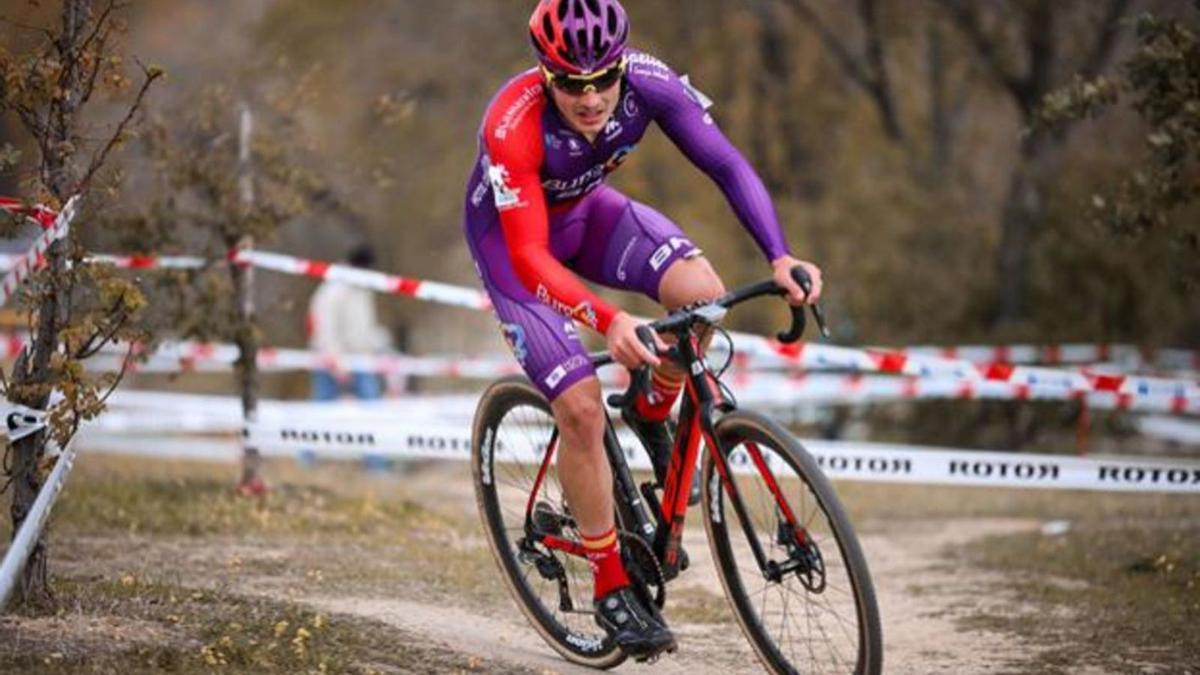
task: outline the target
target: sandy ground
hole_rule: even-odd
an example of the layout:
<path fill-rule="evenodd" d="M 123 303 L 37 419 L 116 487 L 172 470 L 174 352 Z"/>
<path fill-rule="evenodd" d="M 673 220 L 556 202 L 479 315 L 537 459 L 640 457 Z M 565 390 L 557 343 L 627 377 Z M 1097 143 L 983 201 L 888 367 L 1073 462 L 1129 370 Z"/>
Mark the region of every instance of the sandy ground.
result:
<path fill-rule="evenodd" d="M 352 546 L 333 547 L 278 539 L 260 542 L 244 538 L 168 537 L 133 536 L 116 547 L 109 538 L 76 536 L 64 548 L 74 549 L 74 560 L 60 560 L 59 571 L 71 574 L 157 574 L 172 569 L 182 583 L 306 604 L 325 612 L 368 618 L 469 656 L 500 670 L 518 666 L 540 672 L 572 673 L 585 671 L 562 660 L 533 630 L 506 594 L 494 590 L 490 601 L 481 602 L 452 583 L 436 583 L 436 574 L 407 574 L 419 561 L 400 562 L 399 548 L 374 548 L 370 567 L 354 568 L 364 560 Z M 860 523 L 861 541 L 870 566 L 881 609 L 887 674 L 1043 672 L 1034 662 L 1038 649 L 1011 635 L 969 620 L 980 613 L 1018 617 L 1036 611 L 1007 591 L 1004 575 L 977 569 L 962 561 L 961 548 L 978 538 L 1039 528 L 1037 519 L 974 518 L 894 519 Z M 735 622 L 692 622 L 672 615 L 671 596 L 681 591 L 723 598 L 702 527 L 693 522 L 684 539 L 693 566 L 668 587 L 667 616 L 679 639 L 680 650 L 651 665 L 625 663 L 620 672 L 690 673 L 750 673 L 762 670 Z M 477 514 L 470 480 L 459 464 L 435 465 L 406 476 L 382 478 L 374 487 L 396 492 L 464 523 L 465 534 L 449 534 L 456 549 L 473 558 L 479 582 L 501 588 L 501 581 L 481 534 L 469 534 Z M 305 583 L 314 569 L 324 569 L 328 577 L 342 571 L 335 583 Z M 229 560 L 240 561 L 232 574 Z"/>
<path fill-rule="evenodd" d="M 981 594 L 981 590 L 1003 586 L 1001 577 L 957 564 L 952 552 L 976 538 L 1039 527 L 1037 520 L 972 519 L 905 522 L 901 529 L 862 536 L 862 542 L 874 579 L 882 616 L 885 645 L 885 673 L 978 673 L 1022 671 L 1022 659 L 1031 656 L 1027 645 L 1016 645 L 1011 635 L 964 628 L 958 622 L 983 607 L 1020 613 L 1013 597 Z M 315 595 L 301 598 L 322 609 L 376 619 L 483 658 L 510 661 L 536 669 L 565 673 L 586 672 L 561 660 L 527 624 L 516 608 L 482 608 L 418 601 L 419 591 L 388 596 L 366 595 L 362 597 Z M 621 667 L 622 672 L 688 673 L 706 672 L 751 673 L 762 670 L 736 624 L 671 622 L 681 642 L 679 651 L 651 665 L 628 663 Z M 670 593 L 689 586 L 702 588 L 719 597 L 722 593 L 702 528 L 689 529 L 685 543 L 694 565 L 668 588 L 667 615 L 670 619 Z M 455 474 L 439 472 L 437 480 L 423 480 L 441 508 L 451 513 L 474 508 L 474 500 L 468 480 L 454 480 Z"/>

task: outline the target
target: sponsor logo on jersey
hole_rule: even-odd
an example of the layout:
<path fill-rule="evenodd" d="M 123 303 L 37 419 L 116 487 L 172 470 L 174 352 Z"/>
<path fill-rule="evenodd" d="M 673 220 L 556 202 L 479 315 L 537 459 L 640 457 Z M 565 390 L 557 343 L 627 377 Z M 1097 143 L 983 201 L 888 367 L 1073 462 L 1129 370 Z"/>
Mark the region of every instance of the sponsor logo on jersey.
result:
<path fill-rule="evenodd" d="M 554 368 L 546 378 L 544 378 L 544 383 L 551 389 L 555 388 L 568 375 L 583 367 L 587 366 L 590 362 L 587 356 L 575 354 Z"/>
<path fill-rule="evenodd" d="M 580 339 L 577 328 L 574 322 L 570 320 L 564 322 L 563 329 L 565 334 L 569 340 L 576 341 Z"/>
<path fill-rule="evenodd" d="M 634 118 L 638 116 L 639 110 L 635 96 L 632 90 L 631 90 L 626 93 L 622 105 L 624 113 L 627 117 Z"/>
<path fill-rule="evenodd" d="M 628 261 L 628 258 L 634 247 L 640 239 L 640 235 L 633 235 L 625 247 L 619 260 L 617 271 L 617 278 L 621 281 L 627 281 L 627 275 L 625 267 Z"/>
<path fill-rule="evenodd" d="M 503 211 L 523 206 L 520 196 L 520 189 L 509 187 L 510 176 L 507 168 L 502 164 L 491 164 L 487 170 L 488 180 L 492 188 L 496 209 Z"/>
<path fill-rule="evenodd" d="M 486 180 L 478 182 L 472 194 L 471 201 L 473 206 L 478 207 L 481 205 L 488 191 L 488 184 Z"/>
<path fill-rule="evenodd" d="M 652 255 L 648 263 L 655 272 L 659 271 L 663 265 L 668 259 L 672 253 L 686 246 L 691 246 L 690 241 L 681 237 L 671 237 L 667 242 L 659 246 Z"/>
<path fill-rule="evenodd" d="M 670 82 L 671 76 L 671 72 L 668 66 L 660 60 L 648 54 L 642 53 L 635 53 L 627 55 L 627 68 L 631 74 L 655 78 Z"/>
<path fill-rule="evenodd" d="M 684 88 L 685 92 L 691 100 L 697 104 L 701 109 L 707 111 L 715 104 L 712 100 L 696 88 L 690 81 L 689 76 L 685 74 L 679 79 Z"/>
<path fill-rule="evenodd" d="M 544 284 L 539 284 L 536 290 L 536 297 L 556 311 L 583 323 L 594 329 L 598 328 L 598 316 L 589 301 L 585 300 L 573 307 L 552 296 Z"/>
<path fill-rule="evenodd" d="M 505 111 L 493 133 L 497 139 L 504 140 L 512 128 L 516 127 L 542 94 L 542 86 L 540 82 L 524 89 L 521 93 Z"/>
<path fill-rule="evenodd" d="M 515 357 L 520 365 L 524 366 L 528 357 L 528 350 L 525 330 L 522 325 L 511 323 L 501 323 L 501 331 Z"/>
<path fill-rule="evenodd" d="M 610 173 L 616 170 L 626 159 L 631 152 L 635 149 L 636 145 L 632 144 L 618 148 L 604 165 L 603 169 L 605 173 Z"/>
<path fill-rule="evenodd" d="M 553 389 L 563 380 L 568 373 L 562 364 L 553 369 L 550 373 L 544 380 L 544 382 L 548 388 Z"/>
<path fill-rule="evenodd" d="M 609 119 L 604 128 L 605 137 L 605 141 L 611 141 L 621 134 L 624 128 L 614 115 Z"/>

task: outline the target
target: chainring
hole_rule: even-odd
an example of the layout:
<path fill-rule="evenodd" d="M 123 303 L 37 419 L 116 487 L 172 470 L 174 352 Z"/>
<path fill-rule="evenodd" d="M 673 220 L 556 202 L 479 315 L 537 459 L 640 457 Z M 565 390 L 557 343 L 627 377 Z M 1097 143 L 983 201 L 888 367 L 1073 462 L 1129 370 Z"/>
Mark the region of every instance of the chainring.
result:
<path fill-rule="evenodd" d="M 664 606 L 666 581 L 659 560 L 648 543 L 641 537 L 633 533 L 621 530 L 619 534 L 621 545 L 622 558 L 633 589 L 646 608 L 654 607 L 660 609 Z"/>

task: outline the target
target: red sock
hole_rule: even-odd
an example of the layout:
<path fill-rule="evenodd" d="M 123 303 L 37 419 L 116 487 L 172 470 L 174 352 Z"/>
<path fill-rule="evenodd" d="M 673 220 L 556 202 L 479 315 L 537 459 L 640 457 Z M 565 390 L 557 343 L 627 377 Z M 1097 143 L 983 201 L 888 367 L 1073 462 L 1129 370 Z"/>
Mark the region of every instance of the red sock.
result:
<path fill-rule="evenodd" d="M 610 592 L 629 585 L 629 580 L 624 569 L 615 528 L 610 528 L 607 532 L 596 537 L 590 537 L 581 533 L 582 544 L 585 549 L 585 553 L 594 575 L 594 598 L 599 599 Z"/>
<path fill-rule="evenodd" d="M 682 379 L 670 379 L 654 371 L 651 378 L 651 390 L 648 395 L 644 392 L 639 392 L 635 401 L 635 410 L 643 419 L 655 422 L 666 421 L 682 388 L 683 383 Z"/>

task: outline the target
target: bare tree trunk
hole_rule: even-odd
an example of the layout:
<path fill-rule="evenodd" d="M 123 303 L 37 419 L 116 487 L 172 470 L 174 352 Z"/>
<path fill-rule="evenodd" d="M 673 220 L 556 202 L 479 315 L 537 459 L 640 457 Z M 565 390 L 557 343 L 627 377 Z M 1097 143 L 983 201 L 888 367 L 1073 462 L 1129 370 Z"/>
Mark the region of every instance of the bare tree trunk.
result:
<path fill-rule="evenodd" d="M 236 340 L 239 350 L 237 368 L 244 423 L 247 429 L 257 422 L 258 384 L 257 354 L 258 348 L 258 339 L 255 322 L 255 309 L 253 301 L 253 267 L 231 262 L 234 291 L 239 313 Z M 245 493 L 260 494 L 263 488 L 260 475 L 261 457 L 259 450 L 251 444 L 248 435 L 243 437 L 243 468 L 239 486 Z M 247 235 L 237 248 L 247 250 L 253 246 L 253 239 Z"/>
<path fill-rule="evenodd" d="M 254 291 L 254 271 L 252 266 L 235 264 L 232 268 L 234 289 L 239 315 L 237 342 L 239 349 L 239 374 L 244 423 L 247 430 L 257 422 L 258 382 L 257 358 L 258 344 L 255 320 Z M 238 164 L 240 197 L 244 216 L 248 215 L 253 208 L 255 199 L 251 157 L 251 141 L 253 118 L 250 108 L 243 103 L 239 105 L 239 153 Z M 261 494 L 264 488 L 260 474 L 261 456 L 257 448 L 251 445 L 248 433 L 243 440 L 243 469 L 240 484 L 241 489 L 251 494 Z M 240 250 L 251 250 L 254 245 L 254 238 L 248 235 L 236 244 Z"/>
<path fill-rule="evenodd" d="M 65 241 L 56 241 L 46 251 L 47 284 L 37 310 L 36 330 L 33 343 L 15 364 L 13 375 L 13 402 L 43 411 L 49 403 L 50 360 L 57 347 L 63 289 L 59 285 L 65 263 Z M 81 84 L 77 69 L 67 69 L 62 85 L 63 95 L 52 102 L 46 118 L 47 135 L 42 141 L 41 181 L 59 201 L 65 202 L 75 188 L 76 178 L 70 162 L 73 151 L 75 121 Z M 40 431 L 14 442 L 12 517 L 14 537 L 27 516 L 41 487 L 38 467 L 44 454 L 46 432 Z M 48 551 L 43 533 L 32 549 L 18 588 L 18 602 L 40 604 L 51 600 L 47 567 Z M 91 2 L 87 0 L 67 0 L 62 7 L 62 30 L 57 45 L 60 54 L 69 59 L 77 59 L 85 28 L 91 16 Z"/>

